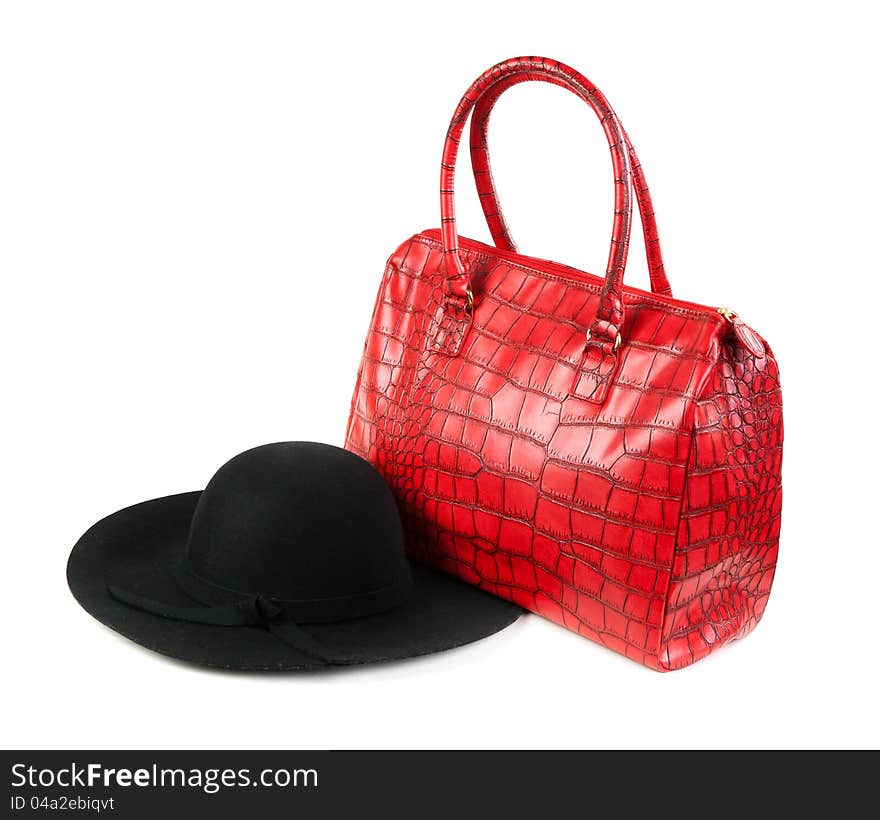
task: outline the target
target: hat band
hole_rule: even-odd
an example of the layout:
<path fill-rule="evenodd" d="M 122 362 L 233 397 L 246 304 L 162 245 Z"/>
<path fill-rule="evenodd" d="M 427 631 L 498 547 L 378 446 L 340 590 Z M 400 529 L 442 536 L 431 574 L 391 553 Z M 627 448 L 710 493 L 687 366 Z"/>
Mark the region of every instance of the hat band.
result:
<path fill-rule="evenodd" d="M 245 592 L 222 586 L 199 575 L 186 563 L 177 570 L 176 581 L 185 594 L 197 601 L 208 606 L 235 603 L 259 595 L 263 595 L 281 609 L 285 617 L 302 624 L 330 623 L 360 618 L 381 613 L 400 606 L 408 600 L 413 588 L 413 581 L 408 567 L 404 578 L 397 583 L 350 595 L 309 599 L 287 599 L 264 593 Z"/>
<path fill-rule="evenodd" d="M 148 613 L 173 620 L 219 627 L 262 627 L 296 650 L 331 664 L 345 664 L 357 659 L 353 655 L 322 643 L 301 627 L 299 623 L 326 623 L 353 619 L 381 613 L 405 603 L 413 587 L 411 575 L 403 583 L 388 586 L 357 595 L 315 600 L 281 599 L 262 594 L 246 593 L 224 588 L 198 576 L 187 567 L 181 567 L 176 579 L 182 591 L 203 606 L 182 607 L 149 598 L 112 585 L 107 588 L 110 595 L 119 602 Z"/>

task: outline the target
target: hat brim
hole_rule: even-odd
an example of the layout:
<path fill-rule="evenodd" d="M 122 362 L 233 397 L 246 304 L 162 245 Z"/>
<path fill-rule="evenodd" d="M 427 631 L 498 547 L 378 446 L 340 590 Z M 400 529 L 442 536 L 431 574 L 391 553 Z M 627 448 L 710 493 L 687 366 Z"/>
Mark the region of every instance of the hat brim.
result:
<path fill-rule="evenodd" d="M 147 501 L 119 511 L 91 526 L 72 549 L 67 568 L 68 583 L 77 602 L 98 621 L 140 645 L 176 659 L 225 669 L 275 671 L 329 668 L 329 664 L 297 651 L 262 628 L 215 626 L 171 620 L 120 603 L 106 591 L 110 584 L 146 597 L 178 606 L 193 606 L 193 601 L 178 588 L 174 573 L 182 561 L 191 521 L 201 491 L 196 491 Z M 409 600 L 398 608 L 368 617 L 335 623 L 302 625 L 317 641 L 340 650 L 356 664 L 402 659 L 449 649 L 484 638 L 512 624 L 524 611 L 518 606 L 449 577 L 413 564 L 414 590 Z"/>

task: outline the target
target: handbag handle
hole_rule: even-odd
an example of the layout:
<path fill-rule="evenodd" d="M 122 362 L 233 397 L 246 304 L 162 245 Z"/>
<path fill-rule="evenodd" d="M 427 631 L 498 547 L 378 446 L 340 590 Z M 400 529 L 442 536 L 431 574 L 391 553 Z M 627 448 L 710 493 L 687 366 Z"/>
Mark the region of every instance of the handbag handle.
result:
<path fill-rule="evenodd" d="M 512 77 L 505 81 L 498 82 L 477 101 L 471 118 L 470 137 L 471 162 L 480 203 L 495 245 L 500 249 L 518 252 L 503 214 L 492 174 L 488 150 L 488 126 L 491 113 L 500 96 L 509 88 L 528 78 L 522 77 Z M 645 247 L 651 288 L 652 292 L 672 297 L 671 287 L 666 276 L 655 215 L 649 189 L 643 169 L 629 136 L 624 132 L 631 165 L 634 187 L 645 239 Z M 548 82 L 576 91 L 552 75 L 547 78 Z"/>
<path fill-rule="evenodd" d="M 439 323 L 443 332 L 441 343 L 449 353 L 456 353 L 464 336 L 464 326 L 472 317 L 473 296 L 470 277 L 460 258 L 454 207 L 454 182 L 456 158 L 464 126 L 471 111 L 480 98 L 499 83 L 513 80 L 550 82 L 552 78 L 588 103 L 600 120 L 610 148 L 614 175 L 614 216 L 611 241 L 604 285 L 601 291 L 596 315 L 587 331 L 581 364 L 575 376 L 571 391 L 574 396 L 593 402 L 602 402 L 607 394 L 610 380 L 617 367 L 624 312 L 622 286 L 632 221 L 632 172 L 625 133 L 615 113 L 601 92 L 583 76 L 570 67 L 558 62 L 538 57 L 518 57 L 500 63 L 486 71 L 474 82 L 458 103 L 448 129 L 442 156 L 440 181 L 441 233 L 447 302 L 455 327 L 449 327 L 449 320 Z"/>

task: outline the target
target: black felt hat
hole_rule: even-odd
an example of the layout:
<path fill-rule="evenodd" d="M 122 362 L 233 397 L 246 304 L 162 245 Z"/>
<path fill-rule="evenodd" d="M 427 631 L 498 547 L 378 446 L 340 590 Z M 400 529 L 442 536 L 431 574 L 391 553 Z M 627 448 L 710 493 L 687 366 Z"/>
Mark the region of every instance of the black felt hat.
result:
<path fill-rule="evenodd" d="M 77 601 L 98 620 L 137 643 L 171 657 L 222 668 L 254 670 L 310 669 L 404 658 L 451 648 L 483 638 L 511 624 L 524 611 L 515 605 L 407 561 L 396 501 L 384 480 L 370 464 L 348 451 L 308 441 L 265 445 L 240 454 L 221 467 L 204 490 L 144 502 L 108 516 L 86 532 L 73 549 L 67 567 L 68 583 Z"/>

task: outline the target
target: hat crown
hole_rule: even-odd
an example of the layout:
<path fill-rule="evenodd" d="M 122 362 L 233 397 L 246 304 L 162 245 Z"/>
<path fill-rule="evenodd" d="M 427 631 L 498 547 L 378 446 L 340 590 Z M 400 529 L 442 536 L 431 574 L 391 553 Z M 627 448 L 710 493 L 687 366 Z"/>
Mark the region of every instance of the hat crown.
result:
<path fill-rule="evenodd" d="M 410 569 L 405 557 L 402 528 L 394 497 L 381 475 L 365 460 L 341 448 L 310 442 L 287 442 L 256 447 L 235 457 L 220 468 L 201 495 L 191 525 L 184 564 L 185 570 L 204 582 L 217 588 L 293 601 L 339 601 L 410 583 Z"/>

